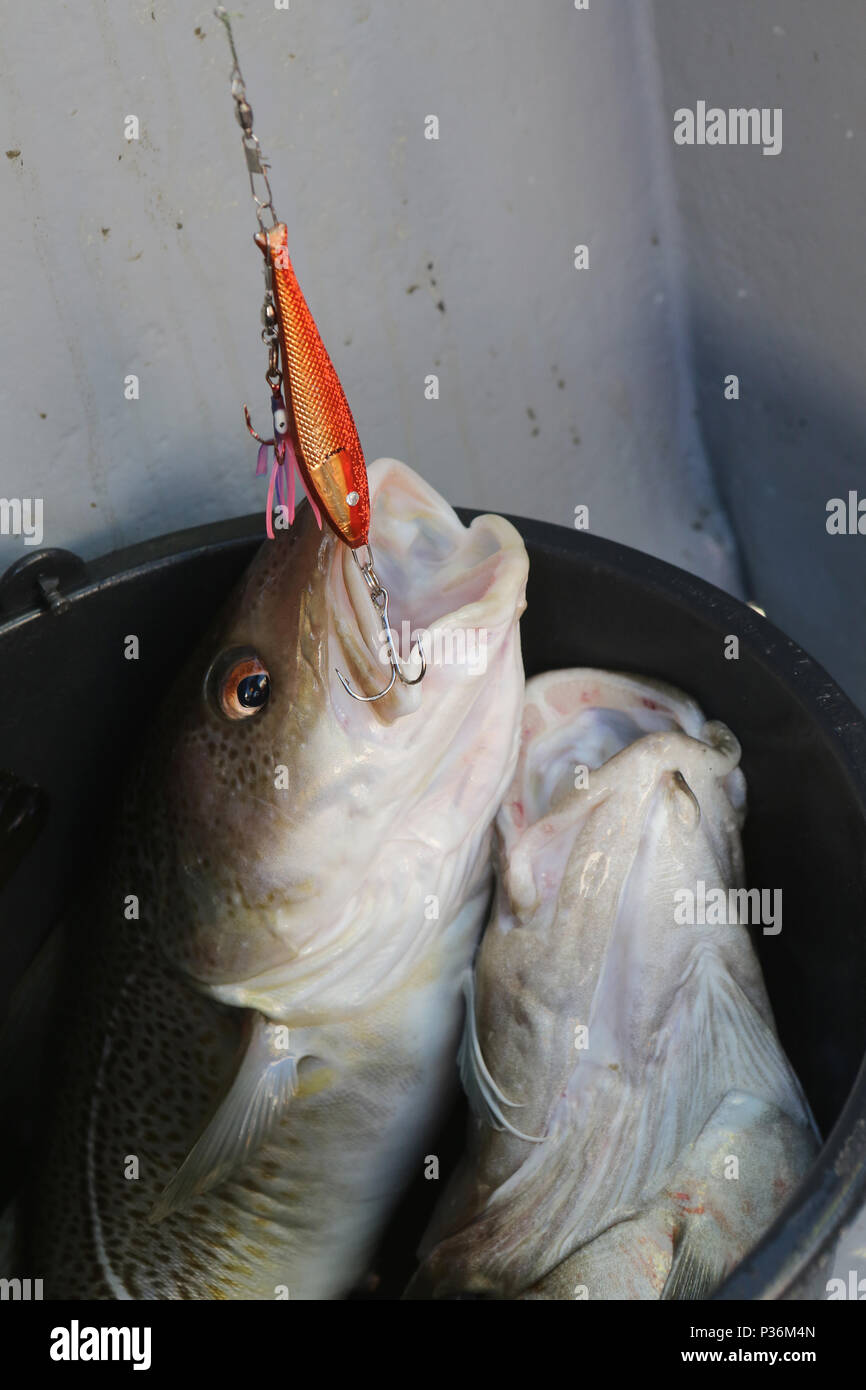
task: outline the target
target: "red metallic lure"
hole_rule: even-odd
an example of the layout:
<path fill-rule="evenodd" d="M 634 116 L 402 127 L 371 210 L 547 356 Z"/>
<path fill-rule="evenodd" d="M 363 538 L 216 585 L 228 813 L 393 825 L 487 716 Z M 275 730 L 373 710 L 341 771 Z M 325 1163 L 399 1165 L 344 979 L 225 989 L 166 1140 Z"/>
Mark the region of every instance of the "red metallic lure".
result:
<path fill-rule="evenodd" d="M 279 223 L 254 238 L 265 256 L 271 273 L 278 328 L 283 386 L 292 424 L 291 432 L 299 472 L 311 501 L 314 497 L 331 528 L 353 549 L 368 544 L 370 512 L 366 464 L 354 420 L 338 377 L 301 290 L 288 254 L 286 224 Z"/>
<path fill-rule="evenodd" d="M 266 441 L 254 431 L 246 405 L 244 411 L 248 429 L 260 445 L 256 473 L 266 473 L 269 449 L 274 449 L 267 501 L 267 535 L 273 540 L 274 499 L 285 507 L 289 524 L 294 520 L 294 469 L 295 465 L 320 528 L 323 516 L 333 531 L 350 549 L 364 579 L 381 626 L 391 674 L 387 686 L 369 697 L 357 694 L 340 671 L 335 672 L 347 693 L 355 700 L 369 704 L 386 696 L 398 680 L 405 685 L 417 685 L 426 673 L 426 661 L 420 639 L 417 645 L 419 674 L 409 679 L 401 667 L 388 617 L 389 594 L 377 576 L 369 543 L 370 503 L 366 464 L 354 420 L 338 377 L 298 283 L 288 253 L 288 227 L 276 218 L 265 160 L 253 128 L 253 114 L 246 95 L 227 12 L 220 6 L 214 12 L 225 26 L 233 58 L 232 89 L 260 231 L 254 238 L 266 261 L 266 292 L 263 310 L 263 339 L 268 347 L 267 381 L 271 391 L 274 437 Z"/>

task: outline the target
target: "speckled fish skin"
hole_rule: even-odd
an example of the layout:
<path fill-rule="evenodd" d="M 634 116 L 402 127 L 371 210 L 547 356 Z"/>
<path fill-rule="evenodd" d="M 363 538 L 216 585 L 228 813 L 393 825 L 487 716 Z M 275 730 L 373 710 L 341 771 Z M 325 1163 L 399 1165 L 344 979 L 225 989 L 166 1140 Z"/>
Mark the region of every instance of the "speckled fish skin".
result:
<path fill-rule="evenodd" d="M 139 774 L 131 779 L 106 894 L 74 928 L 64 1008 L 56 1023 L 52 1050 L 58 1097 L 25 1209 L 22 1267 L 39 1272 L 46 1298 L 147 1299 L 327 1299 L 347 1293 L 365 1272 L 372 1248 L 409 1175 L 422 1169 L 425 1144 L 456 1079 L 454 1060 L 462 1016 L 460 983 L 489 906 L 491 821 L 509 783 L 517 755 L 523 688 L 518 622 L 523 606 L 528 559 L 518 533 L 499 517 L 478 518 L 466 529 L 442 499 L 403 464 L 381 459 L 369 470 L 376 518 L 372 537 L 380 576 L 392 588 L 392 623 L 410 614 L 417 624 L 487 630 L 487 669 L 431 663 L 423 684 L 365 706 L 349 699 L 336 680 L 335 665 L 367 691 L 383 684 L 373 609 L 351 555 L 330 533 L 318 533 L 305 506 L 293 532 L 265 545 L 165 704 Z M 275 1025 L 285 1026 L 297 1063 L 296 1088 L 259 1144 L 228 1134 L 235 1164 L 221 1179 L 150 1219 L 222 1101 L 226 1106 Z M 222 720 L 202 691 L 214 655 L 239 644 L 252 644 L 271 673 L 271 698 L 264 712 L 232 724 Z M 127 894 L 140 897 L 140 921 L 123 917 Z M 288 790 L 274 787 L 278 765 L 287 768 Z"/>
<path fill-rule="evenodd" d="M 674 915 L 677 889 L 741 886 L 745 787 L 736 740 L 722 724 L 707 723 L 694 701 L 659 684 L 596 670 L 551 673 L 528 681 L 519 767 L 497 820 L 498 890 L 474 968 L 475 1030 L 465 1034 L 462 1067 L 473 1110 L 468 1153 L 437 1209 L 422 1247 L 422 1264 L 407 1292 L 414 1298 L 593 1299 L 696 1298 L 711 1292 L 771 1224 L 817 1151 L 817 1133 L 801 1089 L 779 1044 L 759 965 L 745 925 L 678 925 Z M 574 787 L 579 764 L 589 769 L 588 786 Z"/>

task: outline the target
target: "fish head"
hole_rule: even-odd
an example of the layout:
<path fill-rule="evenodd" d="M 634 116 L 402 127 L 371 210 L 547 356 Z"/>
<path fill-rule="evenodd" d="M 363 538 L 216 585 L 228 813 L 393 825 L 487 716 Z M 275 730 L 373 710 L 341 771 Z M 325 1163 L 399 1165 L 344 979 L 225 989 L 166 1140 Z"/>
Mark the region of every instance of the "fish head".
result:
<path fill-rule="evenodd" d="M 537 677 L 528 684 L 520 753 L 514 779 L 497 817 L 498 910 L 486 933 L 479 958 L 479 995 L 495 1008 L 495 991 L 488 986 L 503 974 L 503 958 L 516 953 L 518 936 L 533 955 L 525 989 L 543 1010 L 599 1018 L 602 998 L 611 988 L 605 1027 L 611 1035 L 611 1063 L 619 1063 L 625 1037 L 639 1069 L 701 933 L 678 926 L 678 906 L 698 884 L 739 887 L 744 874 L 741 837 L 746 795 L 739 742 L 725 724 L 707 720 L 694 702 L 672 690 L 634 678 L 579 669 Z M 549 1075 L 551 1096 L 562 1088 L 565 1048 L 543 1045 L 535 1069 Z M 539 1091 L 539 1126 L 550 1118 Z M 729 942 L 738 950 L 739 934 Z"/>
<path fill-rule="evenodd" d="M 376 515 L 372 538 L 376 575 L 390 596 L 388 616 L 410 680 L 421 668 L 414 632 L 420 627 L 428 671 L 417 686 L 397 680 L 385 698 L 369 703 L 352 699 L 337 677 L 338 668 L 360 694 L 374 694 L 391 679 L 381 614 L 353 554 L 329 532 L 318 532 L 308 507 L 301 506 L 296 527 L 265 543 L 167 700 L 145 761 L 145 788 L 135 802 L 134 834 L 142 902 L 165 953 L 199 985 L 224 1002 L 259 1008 L 273 1017 L 306 1016 L 313 1006 L 347 1010 L 410 963 L 419 940 L 443 931 L 482 869 L 487 835 L 516 760 L 523 686 L 519 633 L 528 563 L 520 535 L 499 516 L 481 516 L 467 528 L 438 494 L 403 464 L 383 459 L 369 470 Z"/>
<path fill-rule="evenodd" d="M 650 825 L 660 826 L 674 812 L 670 828 L 694 846 L 694 832 L 705 833 L 720 817 L 726 822 L 713 833 L 734 878 L 739 874 L 739 833 L 745 814 L 745 780 L 738 766 L 741 749 L 725 725 L 707 720 L 697 704 L 681 692 L 662 683 L 619 673 L 580 668 L 539 675 L 528 684 L 522 723 L 520 753 L 513 780 L 496 820 L 497 851 L 502 881 L 514 912 L 525 918 L 546 904 L 553 909 L 577 839 L 598 841 L 589 862 L 606 864 L 605 841 L 618 820 L 631 829 L 616 841 L 626 858 Z M 710 821 L 701 826 L 701 803 Z"/>

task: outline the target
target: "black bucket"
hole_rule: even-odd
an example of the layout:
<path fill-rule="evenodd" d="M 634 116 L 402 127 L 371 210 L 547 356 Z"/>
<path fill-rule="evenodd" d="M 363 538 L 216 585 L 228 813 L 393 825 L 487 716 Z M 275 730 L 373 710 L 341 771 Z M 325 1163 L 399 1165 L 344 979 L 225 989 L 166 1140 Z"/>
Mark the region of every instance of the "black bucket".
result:
<path fill-rule="evenodd" d="M 748 884 L 782 890 L 783 931 L 756 941 L 783 1044 L 800 1078 L 827 1142 L 812 1170 L 759 1246 L 731 1275 L 718 1298 L 795 1297 L 866 1197 L 866 826 L 866 720 L 822 669 L 769 622 L 731 597 L 681 570 L 614 543 L 551 525 L 512 518 L 526 541 L 531 563 L 527 610 L 521 627 L 527 676 L 553 668 L 585 665 L 640 673 L 667 681 L 696 698 L 708 716 L 726 722 L 741 741 L 750 802 L 744 837 Z M 32 554 L 0 580 L 0 667 L 4 702 L 0 719 L 0 767 L 46 790 L 49 802 L 46 826 L 0 891 L 0 1008 L 15 981 L 85 875 L 96 873 L 110 848 L 108 824 L 119 775 L 134 754 L 155 704 L 262 539 L 261 516 L 192 529 L 110 555 L 86 566 L 64 551 Z M 437 1185 L 428 1183 L 407 1195 L 380 1251 L 378 1297 L 398 1296 L 414 1267 L 413 1253 Z M 462 1115 L 456 1115 L 440 1147 L 443 1175 L 462 1141 Z M 124 660 L 124 639 L 138 636 L 140 659 Z M 731 660 L 731 636 L 739 640 L 739 656 Z"/>

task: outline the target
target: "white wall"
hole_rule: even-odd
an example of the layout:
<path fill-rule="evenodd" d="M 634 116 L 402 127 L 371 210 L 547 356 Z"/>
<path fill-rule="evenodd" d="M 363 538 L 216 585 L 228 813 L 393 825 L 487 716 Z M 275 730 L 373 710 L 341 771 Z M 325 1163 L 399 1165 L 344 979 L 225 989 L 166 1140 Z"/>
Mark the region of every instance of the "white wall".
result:
<path fill-rule="evenodd" d="M 735 587 L 729 534 L 716 508 L 695 424 L 664 159 L 669 158 L 644 4 L 594 0 L 589 14 L 576 12 L 571 1 L 421 0 L 292 0 L 288 14 L 261 0 L 235 20 L 236 39 L 280 214 L 288 223 L 295 267 L 344 383 L 368 458 L 387 453 L 407 460 L 455 502 L 568 522 L 577 504 L 589 504 L 591 527 Z M 4 447 L 2 495 L 45 497 L 45 545 L 65 545 L 87 556 L 182 526 L 254 510 L 265 501 L 240 413 L 245 399 L 259 422 L 269 417 L 259 319 L 263 278 L 230 89 L 225 34 L 207 6 L 149 3 L 66 5 L 38 2 L 8 8 L 0 34 L 1 100 L 5 147 L 21 154 L 2 158 L 3 303 L 7 307 L 0 388 Z M 24 553 L 20 539 L 0 537 L 0 566 Z M 425 401 L 422 382 L 429 371 L 441 376 L 441 399 Z M 122 121 L 131 112 L 141 120 L 141 141 L 126 143 Z M 589 243 L 590 271 L 573 270 L 572 247 Z M 126 373 L 140 376 L 140 402 L 123 399 Z M 440 118 L 440 141 L 423 139 L 424 116 Z"/>
<path fill-rule="evenodd" d="M 866 702 L 866 536 L 828 536 L 826 502 L 856 489 L 866 499 L 866 306 L 863 241 L 866 224 L 866 6 L 847 0 L 727 0 L 723 6 L 684 0 L 656 0 L 655 10 L 663 79 L 663 104 L 673 129 L 672 112 L 702 99 L 720 106 L 782 108 L 783 148 L 778 156 L 766 157 L 756 148 L 675 148 L 673 163 L 683 235 L 683 264 L 702 428 L 720 492 L 738 534 L 749 590 L 780 626 L 818 658 L 863 707 Z M 722 380 L 731 371 L 741 376 L 741 398 L 735 403 L 723 400 Z"/>

